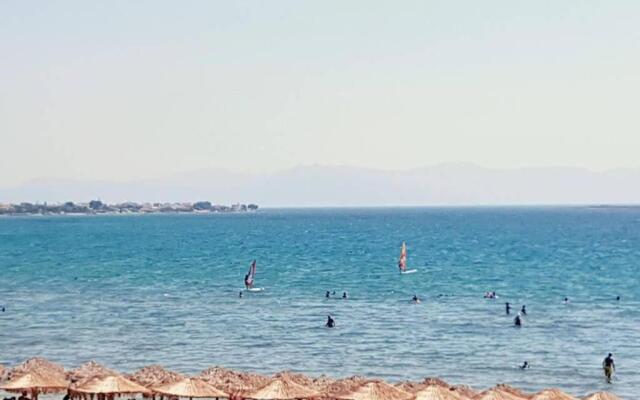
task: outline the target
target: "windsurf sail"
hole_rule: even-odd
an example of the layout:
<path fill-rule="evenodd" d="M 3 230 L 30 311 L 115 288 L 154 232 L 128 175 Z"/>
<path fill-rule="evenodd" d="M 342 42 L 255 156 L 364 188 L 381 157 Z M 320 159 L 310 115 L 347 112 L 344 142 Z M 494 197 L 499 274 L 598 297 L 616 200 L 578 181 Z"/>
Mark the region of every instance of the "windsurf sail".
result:
<path fill-rule="evenodd" d="M 406 244 L 404 241 L 402 244 L 398 265 L 400 271 L 406 271 L 407 259 L 407 253 Z"/>
<path fill-rule="evenodd" d="M 247 287 L 251 287 L 253 285 L 255 277 L 256 269 L 256 260 L 253 260 L 253 261 L 250 266 L 249 270 L 245 278 L 245 284 Z"/>

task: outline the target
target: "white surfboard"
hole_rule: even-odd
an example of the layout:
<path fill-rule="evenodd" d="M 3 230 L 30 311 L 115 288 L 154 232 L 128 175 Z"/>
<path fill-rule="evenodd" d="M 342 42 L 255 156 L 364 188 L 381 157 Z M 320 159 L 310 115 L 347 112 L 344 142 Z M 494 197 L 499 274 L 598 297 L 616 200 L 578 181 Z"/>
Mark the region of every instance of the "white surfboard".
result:
<path fill-rule="evenodd" d="M 260 292 L 266 290 L 263 288 L 246 288 L 242 290 L 245 290 L 243 291 L 256 292 Z"/>

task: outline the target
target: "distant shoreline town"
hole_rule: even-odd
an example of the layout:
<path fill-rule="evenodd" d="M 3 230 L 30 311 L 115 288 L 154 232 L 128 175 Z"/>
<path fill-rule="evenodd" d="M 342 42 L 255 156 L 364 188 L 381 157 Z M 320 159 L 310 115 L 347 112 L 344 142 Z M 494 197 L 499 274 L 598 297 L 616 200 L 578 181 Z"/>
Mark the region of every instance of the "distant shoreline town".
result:
<path fill-rule="evenodd" d="M 229 206 L 213 204 L 209 201 L 199 201 L 194 203 L 186 202 L 160 203 L 144 203 L 128 202 L 112 204 L 106 204 L 99 200 L 93 200 L 87 203 L 75 203 L 70 201 L 63 203 L 40 203 L 0 204 L 0 215 L 84 215 L 107 214 L 150 214 L 173 213 L 217 213 L 250 212 L 258 210 L 258 204 L 234 204 Z"/>

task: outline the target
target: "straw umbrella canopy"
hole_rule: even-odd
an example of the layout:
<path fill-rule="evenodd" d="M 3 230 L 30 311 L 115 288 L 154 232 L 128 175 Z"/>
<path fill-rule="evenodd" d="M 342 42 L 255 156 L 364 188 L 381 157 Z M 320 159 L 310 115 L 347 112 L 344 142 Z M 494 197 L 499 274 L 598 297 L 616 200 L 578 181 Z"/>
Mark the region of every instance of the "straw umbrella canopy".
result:
<path fill-rule="evenodd" d="M 149 395 L 153 393 L 145 387 L 123 377 L 118 375 L 113 375 L 111 376 L 94 378 L 82 384 L 72 388 L 73 392 L 81 394 L 115 395 L 130 394 L 138 394 Z"/>
<path fill-rule="evenodd" d="M 336 395 L 351 391 L 352 390 L 369 381 L 361 376 L 352 376 L 350 377 L 341 379 L 333 381 L 321 388 L 320 392 L 321 391 L 324 397 L 332 398 Z"/>
<path fill-rule="evenodd" d="M 161 395 L 174 396 L 186 398 L 229 398 L 228 394 L 207 383 L 201 379 L 197 378 L 186 378 L 179 381 L 158 386 L 152 388 L 152 391 Z"/>
<path fill-rule="evenodd" d="M 532 396 L 530 400 L 578 400 L 577 398 L 559 390 L 559 389 L 554 388 L 552 389 L 547 389 L 537 393 Z"/>
<path fill-rule="evenodd" d="M 109 376 L 114 376 L 119 374 L 115 371 L 110 369 L 94 361 L 89 361 L 76 368 L 72 370 L 67 373 L 67 379 L 74 383 L 74 386 L 79 386 L 95 378 L 103 378 Z"/>
<path fill-rule="evenodd" d="M 219 388 L 228 393 L 235 393 L 249 391 L 256 389 L 265 385 L 271 381 L 268 377 L 261 375 L 252 373 L 240 372 L 220 367 L 212 367 L 202 372 L 198 377 L 215 387 Z"/>
<path fill-rule="evenodd" d="M 470 399 L 476 396 L 477 396 L 478 392 L 474 390 L 474 389 L 467 385 L 454 385 L 450 387 L 450 389 L 456 391 L 462 398 L 466 398 L 465 397 Z"/>
<path fill-rule="evenodd" d="M 584 400 L 621 400 L 619 397 L 611 393 L 600 391 L 602 392 L 597 392 L 592 394 L 585 397 Z"/>
<path fill-rule="evenodd" d="M 143 386 L 147 387 L 158 386 L 179 381 L 185 378 L 184 375 L 168 370 L 158 365 L 153 365 L 144 367 L 129 375 L 125 375 L 126 378 Z"/>
<path fill-rule="evenodd" d="M 46 375 L 43 373 L 29 372 L 21 375 L 17 376 L 0 386 L 0 389 L 10 392 L 30 392 L 33 398 L 37 399 L 39 393 L 57 393 L 66 391 L 70 383 L 54 373 Z"/>
<path fill-rule="evenodd" d="M 462 395 L 454 389 L 448 388 L 441 385 L 430 385 L 425 388 L 419 391 L 415 395 L 414 400 L 467 400 L 468 398 Z"/>
<path fill-rule="evenodd" d="M 11 369 L 8 373 L 7 379 L 11 379 L 13 377 L 20 376 L 29 373 L 34 373 L 46 377 L 55 377 L 64 380 L 65 378 L 65 372 L 64 367 L 43 358 L 36 357 L 27 360 Z"/>
<path fill-rule="evenodd" d="M 366 382 L 344 393 L 339 393 L 333 397 L 340 400 L 406 400 L 411 399 L 412 395 L 395 387 L 383 381 L 376 380 Z"/>
<path fill-rule="evenodd" d="M 502 392 L 506 392 L 520 398 L 528 399 L 532 397 L 532 395 L 524 392 L 519 389 L 509 385 L 505 384 L 499 384 L 494 387 L 494 389 Z"/>
<path fill-rule="evenodd" d="M 253 390 L 243 394 L 242 397 L 255 400 L 284 400 L 307 399 L 321 396 L 320 393 L 304 386 L 298 384 L 291 380 L 287 379 L 277 378 L 261 388 Z"/>
<path fill-rule="evenodd" d="M 290 372 L 291 371 L 283 371 L 274 375 L 272 379 L 283 379 L 292 381 L 300 385 L 317 391 L 321 391 L 329 385 L 336 381 L 324 375 L 314 378 L 303 374 Z"/>
<path fill-rule="evenodd" d="M 526 398 L 515 395 L 506 391 L 501 390 L 498 388 L 493 388 L 482 392 L 471 399 L 476 400 L 525 400 Z"/>

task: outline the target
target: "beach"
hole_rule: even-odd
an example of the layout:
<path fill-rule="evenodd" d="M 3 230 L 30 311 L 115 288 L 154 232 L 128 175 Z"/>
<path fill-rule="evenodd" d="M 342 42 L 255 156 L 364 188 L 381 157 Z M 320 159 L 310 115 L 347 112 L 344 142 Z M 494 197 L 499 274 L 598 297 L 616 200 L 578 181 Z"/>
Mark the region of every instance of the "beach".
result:
<path fill-rule="evenodd" d="M 115 218 L 5 218 L 0 221 L 0 282 L 5 294 L 0 302 L 7 310 L 1 314 L 0 365 L 13 366 L 32 356 L 45 357 L 72 368 L 92 359 L 118 371 L 131 372 L 145 365 L 159 364 L 184 374 L 196 375 L 213 365 L 269 376 L 285 369 L 315 377 L 323 374 L 336 379 L 356 375 L 383 379 L 393 384 L 433 377 L 483 390 L 504 382 L 530 394 L 553 386 L 579 397 L 602 389 L 633 400 L 639 385 L 640 351 L 636 345 L 640 299 L 637 262 L 640 257 L 640 213 L 638 209 L 541 208 L 453 208 L 262 210 L 251 214 L 122 216 Z M 257 259 L 256 285 L 266 290 L 237 297 L 251 260 Z M 600 362 L 611 351 L 619 368 L 612 386 L 605 383 Z M 419 269 L 415 274 L 400 276 L 396 268 L 402 241 L 407 243 L 409 267 Z M 505 316 L 504 305 L 508 300 L 516 311 L 526 304 L 528 312 L 521 329 L 513 327 L 513 315 Z M 328 314 L 336 319 L 336 329 L 323 328 Z M 483 299 L 486 291 L 496 291 L 498 299 Z M 518 368 L 526 359 L 532 365 L 526 372 Z M 409 302 L 415 293 L 423 300 L 419 305 Z M 327 289 L 337 295 L 325 299 Z M 344 290 L 350 299 L 339 298 Z"/>

